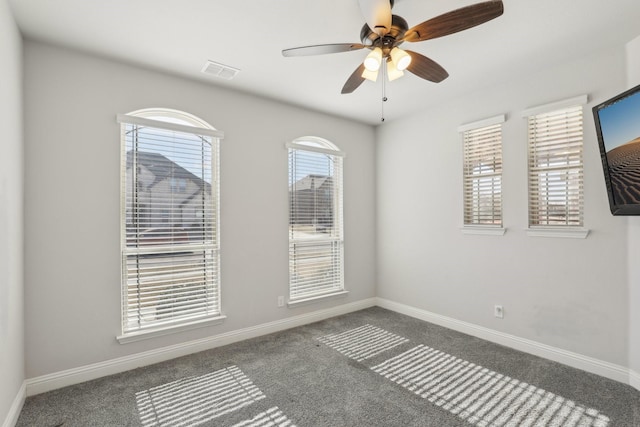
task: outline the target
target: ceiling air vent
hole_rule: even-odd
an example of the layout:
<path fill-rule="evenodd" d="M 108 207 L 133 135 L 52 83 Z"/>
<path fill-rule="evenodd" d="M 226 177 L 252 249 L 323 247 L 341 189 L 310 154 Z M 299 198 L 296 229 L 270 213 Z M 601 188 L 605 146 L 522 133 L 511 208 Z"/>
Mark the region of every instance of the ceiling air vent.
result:
<path fill-rule="evenodd" d="M 210 60 L 206 62 L 201 71 L 204 73 L 228 80 L 232 79 L 238 74 L 240 70 L 229 66 L 214 62 Z"/>

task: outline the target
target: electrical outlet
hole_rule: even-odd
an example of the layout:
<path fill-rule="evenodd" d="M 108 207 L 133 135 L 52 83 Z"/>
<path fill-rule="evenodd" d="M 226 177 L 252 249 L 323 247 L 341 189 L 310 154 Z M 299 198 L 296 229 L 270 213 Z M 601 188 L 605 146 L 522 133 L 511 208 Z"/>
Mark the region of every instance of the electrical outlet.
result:
<path fill-rule="evenodd" d="M 284 296 L 278 296 L 278 297 L 277 301 L 278 307 L 283 307 L 284 305 Z"/>
<path fill-rule="evenodd" d="M 504 318 L 504 310 L 502 305 L 495 305 L 494 308 L 494 316 L 497 318 Z"/>

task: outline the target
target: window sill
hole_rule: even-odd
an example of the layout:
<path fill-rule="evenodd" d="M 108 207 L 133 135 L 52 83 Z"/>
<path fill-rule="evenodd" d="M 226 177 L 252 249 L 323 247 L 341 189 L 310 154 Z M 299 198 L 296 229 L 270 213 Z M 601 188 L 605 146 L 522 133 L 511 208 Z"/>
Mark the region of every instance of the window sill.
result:
<path fill-rule="evenodd" d="M 489 226 L 462 226 L 461 230 L 463 234 L 474 235 L 488 235 L 501 236 L 506 233 L 506 228 Z"/>
<path fill-rule="evenodd" d="M 227 317 L 223 315 L 219 316 L 177 325 L 161 327 L 147 330 L 133 332 L 117 336 L 116 338 L 120 344 L 124 344 L 149 339 L 160 336 L 181 332 L 188 330 L 215 325 L 222 324 Z"/>
<path fill-rule="evenodd" d="M 289 308 L 306 305 L 321 301 L 321 300 L 330 299 L 338 297 L 344 297 L 350 292 L 342 290 L 332 293 L 294 300 L 287 301 L 287 305 Z"/>
<path fill-rule="evenodd" d="M 588 235 L 590 231 L 589 229 L 577 228 L 556 228 L 535 227 L 527 229 L 527 235 L 531 237 L 542 237 L 565 238 L 570 238 L 585 239 Z"/>

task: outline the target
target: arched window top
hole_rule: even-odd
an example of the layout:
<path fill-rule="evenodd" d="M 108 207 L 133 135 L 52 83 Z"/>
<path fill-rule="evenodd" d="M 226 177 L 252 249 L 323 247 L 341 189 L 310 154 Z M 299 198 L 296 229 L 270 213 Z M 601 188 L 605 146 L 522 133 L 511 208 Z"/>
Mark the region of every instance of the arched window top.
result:
<path fill-rule="evenodd" d="M 126 123 L 152 127 L 181 132 L 191 133 L 201 135 L 206 135 L 220 139 L 224 137 L 224 133 L 216 129 L 204 120 L 192 114 L 177 110 L 165 108 L 148 108 L 131 112 L 127 114 L 118 114 L 117 119 L 119 123 Z"/>
<path fill-rule="evenodd" d="M 127 114 L 127 115 L 165 122 L 214 130 L 216 129 L 204 120 L 192 114 L 177 110 L 165 108 L 147 108 L 134 111 Z"/>
<path fill-rule="evenodd" d="M 338 147 L 334 144 L 327 140 L 319 137 L 311 136 L 305 136 L 295 139 L 294 142 L 296 144 L 309 146 L 318 148 L 322 148 L 331 150 L 340 151 Z"/>
<path fill-rule="evenodd" d="M 345 157 L 345 153 L 340 150 L 335 144 L 323 138 L 312 136 L 303 136 L 305 137 L 300 137 L 291 142 L 286 144 L 287 148 L 305 150 L 318 152 L 341 157 Z"/>

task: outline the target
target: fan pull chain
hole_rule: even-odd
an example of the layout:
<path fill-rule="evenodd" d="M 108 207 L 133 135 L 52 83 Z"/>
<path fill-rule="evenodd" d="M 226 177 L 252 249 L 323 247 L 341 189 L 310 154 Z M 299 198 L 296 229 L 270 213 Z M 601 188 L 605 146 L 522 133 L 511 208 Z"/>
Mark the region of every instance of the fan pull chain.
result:
<path fill-rule="evenodd" d="M 386 88 L 386 80 L 387 82 L 386 73 L 386 63 L 382 65 L 382 90 L 381 117 L 381 122 L 385 122 L 384 111 L 384 105 L 386 101 L 387 103 Z M 386 62 L 386 59 L 385 61 L 382 62 Z"/>

